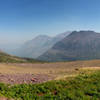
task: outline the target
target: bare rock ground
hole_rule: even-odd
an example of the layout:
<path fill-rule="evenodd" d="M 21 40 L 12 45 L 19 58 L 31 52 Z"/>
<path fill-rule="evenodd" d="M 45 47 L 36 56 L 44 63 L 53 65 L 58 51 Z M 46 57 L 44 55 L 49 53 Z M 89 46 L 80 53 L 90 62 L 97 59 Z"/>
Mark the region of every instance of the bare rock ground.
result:
<path fill-rule="evenodd" d="M 45 82 L 51 80 L 52 80 L 55 78 L 48 75 L 42 74 L 41 75 L 39 74 L 35 75 L 31 74 L 0 74 L 0 83 L 14 84 L 24 84 L 24 83 L 28 84 L 32 83 L 32 84 L 36 83 L 40 83 Z"/>
<path fill-rule="evenodd" d="M 13 99 L 9 99 L 4 97 L 0 97 L 0 100 L 15 100 Z"/>

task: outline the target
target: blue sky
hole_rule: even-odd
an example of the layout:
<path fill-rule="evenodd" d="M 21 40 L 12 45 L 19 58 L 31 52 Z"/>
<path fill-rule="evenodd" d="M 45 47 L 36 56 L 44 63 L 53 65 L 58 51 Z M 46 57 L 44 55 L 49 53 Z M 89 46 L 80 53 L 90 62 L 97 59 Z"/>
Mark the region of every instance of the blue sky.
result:
<path fill-rule="evenodd" d="M 0 43 L 20 43 L 31 39 L 40 34 L 53 35 L 67 31 L 71 30 L 93 30 L 99 32 L 100 32 L 100 0 L 0 0 Z"/>

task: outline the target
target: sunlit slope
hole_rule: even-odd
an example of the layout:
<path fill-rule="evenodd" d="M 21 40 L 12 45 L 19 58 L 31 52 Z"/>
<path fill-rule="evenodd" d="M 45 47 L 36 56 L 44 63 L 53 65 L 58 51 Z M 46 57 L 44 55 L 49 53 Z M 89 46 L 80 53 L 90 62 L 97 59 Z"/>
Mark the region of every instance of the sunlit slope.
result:
<path fill-rule="evenodd" d="M 33 59 L 23 58 L 18 57 L 10 55 L 1 51 L 0 52 L 0 62 L 7 63 L 17 63 L 18 62 L 19 63 L 24 62 L 22 63 L 29 62 L 40 62 L 38 61 Z"/>

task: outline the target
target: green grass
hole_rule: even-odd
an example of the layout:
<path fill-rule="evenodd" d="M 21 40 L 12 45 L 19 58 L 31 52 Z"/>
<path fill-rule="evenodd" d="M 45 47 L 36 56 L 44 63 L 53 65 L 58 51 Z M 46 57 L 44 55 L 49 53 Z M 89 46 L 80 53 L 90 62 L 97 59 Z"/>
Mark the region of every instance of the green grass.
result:
<path fill-rule="evenodd" d="M 5 63 L 38 63 L 36 62 L 40 63 L 38 62 L 43 63 L 43 61 L 41 61 L 29 58 L 22 58 L 10 55 L 3 52 L 0 52 L 0 62 Z"/>
<path fill-rule="evenodd" d="M 96 71 L 95 73 L 87 75 L 88 74 L 82 74 L 75 78 L 71 79 L 55 81 L 48 82 L 40 84 L 30 84 L 14 85 L 15 86 L 8 85 L 1 83 L 0 84 L 0 96 L 4 96 L 10 98 L 14 98 L 16 100 L 100 100 L 100 71 Z"/>

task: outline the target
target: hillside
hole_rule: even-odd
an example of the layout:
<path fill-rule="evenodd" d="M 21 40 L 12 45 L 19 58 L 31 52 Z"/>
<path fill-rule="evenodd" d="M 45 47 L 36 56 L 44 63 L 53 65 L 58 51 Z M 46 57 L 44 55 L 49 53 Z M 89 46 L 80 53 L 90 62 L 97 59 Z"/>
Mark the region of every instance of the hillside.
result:
<path fill-rule="evenodd" d="M 21 62 L 25 63 L 28 62 L 26 63 L 31 62 L 40 62 L 40 61 L 32 59 L 26 58 L 22 58 L 10 55 L 1 51 L 0 52 L 0 62 L 7 63 L 23 63 Z"/>
<path fill-rule="evenodd" d="M 50 37 L 46 35 L 40 35 L 33 39 L 29 41 L 28 41 L 25 43 L 19 48 L 13 51 L 11 51 L 11 54 L 13 54 L 17 56 L 24 57 L 32 58 L 36 58 L 44 53 L 48 50 L 56 43 L 61 40 L 69 34 L 71 33 L 69 32 L 64 32 L 66 33 L 62 33 L 57 35 L 53 37 Z"/>
<path fill-rule="evenodd" d="M 64 38 L 64 39 L 57 43 L 50 49 L 45 53 L 38 58 L 38 59 L 50 61 L 62 61 L 77 60 L 81 60 L 96 59 L 100 59 L 100 34 L 97 33 L 92 31 L 78 31 L 80 32 L 75 31 L 73 32 L 68 36 Z"/>

